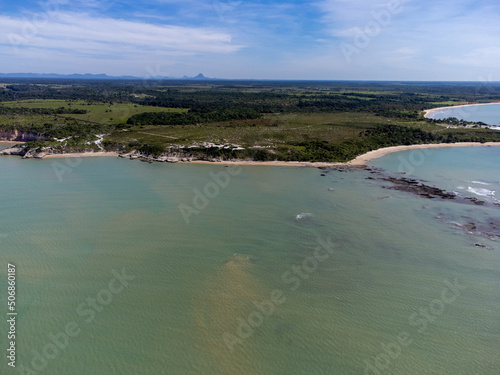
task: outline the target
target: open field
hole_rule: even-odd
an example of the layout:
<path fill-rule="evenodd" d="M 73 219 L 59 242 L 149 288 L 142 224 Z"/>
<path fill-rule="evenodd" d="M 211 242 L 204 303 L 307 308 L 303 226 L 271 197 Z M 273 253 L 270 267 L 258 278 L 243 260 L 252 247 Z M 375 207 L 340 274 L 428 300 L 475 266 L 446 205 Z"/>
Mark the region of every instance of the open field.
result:
<path fill-rule="evenodd" d="M 63 119 L 72 118 L 83 121 L 102 124 L 114 124 L 125 123 L 129 117 L 135 114 L 147 112 L 185 112 L 185 109 L 171 108 L 161 108 L 139 105 L 130 103 L 98 102 L 77 101 L 55 100 L 22 100 L 18 101 L 0 103 L 4 106 L 11 108 L 34 108 L 41 109 L 45 108 L 54 109 L 62 108 L 76 110 L 86 110 L 87 114 L 60 114 L 50 117 L 41 115 L 37 116 L 22 115 L 14 120 L 20 123 L 25 123 L 42 124 L 46 122 L 55 121 Z M 0 124 L 7 124 L 10 120 L 0 115 Z M 22 117 L 29 117 L 23 121 Z"/>
<path fill-rule="evenodd" d="M 323 140 L 335 144 L 358 138 L 361 132 L 376 126 L 394 123 L 392 120 L 365 113 L 348 113 L 293 114 L 265 114 L 262 119 L 222 122 L 197 125 L 169 126 L 134 126 L 126 131 L 119 129 L 109 135 L 107 139 L 118 142 L 135 142 L 159 145 L 191 145 L 195 143 L 210 142 L 218 144 L 230 143 L 240 145 L 244 147 L 264 147 L 275 148 L 295 142 L 315 140 Z M 428 131 L 443 131 L 442 127 L 423 122 L 397 121 L 400 125 L 417 128 Z"/>

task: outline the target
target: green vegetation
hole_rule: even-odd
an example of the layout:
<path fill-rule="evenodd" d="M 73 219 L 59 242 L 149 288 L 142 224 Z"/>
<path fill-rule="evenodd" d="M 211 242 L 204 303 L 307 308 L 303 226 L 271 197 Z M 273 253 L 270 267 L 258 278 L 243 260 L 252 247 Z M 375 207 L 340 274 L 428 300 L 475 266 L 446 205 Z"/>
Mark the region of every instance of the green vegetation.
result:
<path fill-rule="evenodd" d="M 207 123 L 219 121 L 255 119 L 261 117 L 261 114 L 254 109 L 242 107 L 236 107 L 234 108 L 219 108 L 204 110 L 196 109 L 198 110 L 191 109 L 187 112 L 179 113 L 153 112 L 146 112 L 134 115 L 128 119 L 127 124 L 136 125 L 187 125 L 201 123 Z"/>
<path fill-rule="evenodd" d="M 460 102 L 482 102 L 500 100 L 500 84 L 446 83 L 274 82 L 209 81 L 201 83 L 177 81 L 152 82 L 130 81 L 58 81 L 28 82 L 20 80 L 0 84 L 0 129 L 32 132 L 46 138 L 28 144 L 33 148 L 51 147 L 63 150 L 101 149 L 123 151 L 136 150 L 147 155 L 158 155 L 167 150 L 208 158 L 248 158 L 257 160 L 338 161 L 349 160 L 362 153 L 381 147 L 406 144 L 472 141 L 480 142 L 500 141 L 500 132 L 488 129 L 481 123 L 471 123 L 457 119 L 435 120 L 426 119 L 421 115 L 422 110 Z M 207 144 L 225 145 L 225 147 L 207 147 Z"/>

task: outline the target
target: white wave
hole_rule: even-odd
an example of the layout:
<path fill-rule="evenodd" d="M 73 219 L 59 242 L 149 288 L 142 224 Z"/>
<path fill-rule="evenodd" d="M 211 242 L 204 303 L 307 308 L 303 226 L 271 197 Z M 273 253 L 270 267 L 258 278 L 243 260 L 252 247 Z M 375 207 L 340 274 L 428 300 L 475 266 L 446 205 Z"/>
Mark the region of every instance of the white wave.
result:
<path fill-rule="evenodd" d="M 482 188 L 478 188 L 468 187 L 468 191 L 476 195 L 481 196 L 490 197 L 494 197 L 495 193 L 495 191 L 490 190 Z"/>
<path fill-rule="evenodd" d="M 311 213 L 301 213 L 297 215 L 296 216 L 296 220 L 301 220 L 308 217 L 312 217 L 314 215 Z"/>
<path fill-rule="evenodd" d="M 481 181 L 468 181 L 468 182 L 476 184 L 487 185 L 491 185 L 491 183 L 489 183 Z"/>

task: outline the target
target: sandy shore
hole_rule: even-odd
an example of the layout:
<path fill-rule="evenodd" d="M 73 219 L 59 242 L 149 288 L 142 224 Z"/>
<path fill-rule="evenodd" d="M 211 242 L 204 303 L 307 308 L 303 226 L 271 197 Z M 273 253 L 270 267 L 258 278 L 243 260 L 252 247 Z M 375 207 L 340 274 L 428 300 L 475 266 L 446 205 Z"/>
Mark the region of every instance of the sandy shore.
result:
<path fill-rule="evenodd" d="M 17 142 L 4 140 L 0 140 L 0 143 L 3 144 L 11 146 L 13 146 L 17 144 L 23 144 L 26 142 Z"/>
<path fill-rule="evenodd" d="M 291 162 L 283 161 L 246 161 L 242 160 L 230 161 L 215 162 L 198 160 L 194 160 L 190 162 L 179 162 L 181 163 L 204 164 L 232 165 L 241 165 L 280 166 L 306 167 L 321 167 L 344 166 L 349 165 L 349 163 L 339 162 L 297 162 L 289 161 Z"/>
<path fill-rule="evenodd" d="M 371 160 L 378 158 L 390 153 L 425 148 L 440 148 L 463 147 L 488 146 L 500 146 L 500 142 L 488 142 L 484 143 L 468 142 L 460 142 L 458 143 L 423 144 L 415 145 L 387 147 L 375 150 L 363 154 L 348 162 L 300 162 L 270 161 L 263 162 L 255 161 L 228 161 L 220 162 L 198 161 L 193 161 L 189 163 L 211 164 L 234 165 L 257 165 L 280 166 L 318 167 L 331 167 L 354 166 L 364 166 Z"/>
<path fill-rule="evenodd" d="M 429 115 L 433 113 L 437 112 L 444 109 L 454 108 L 465 107 L 476 106 L 483 105 L 487 105 L 500 104 L 499 100 L 495 102 L 485 103 L 466 104 L 462 105 L 455 105 L 443 107 L 435 108 L 422 111 L 424 112 L 424 117 L 428 118 Z"/>
<path fill-rule="evenodd" d="M 485 146 L 500 146 L 500 142 L 488 142 L 484 143 L 470 142 L 460 142 L 456 143 L 425 144 L 403 146 L 396 146 L 383 148 L 371 151 L 357 157 L 346 164 L 351 165 L 366 165 L 367 162 L 373 159 L 375 159 L 390 153 L 424 148 L 439 148 L 462 147 Z"/>
<path fill-rule="evenodd" d="M 84 157 L 105 156 L 113 156 L 117 157 L 120 155 L 116 152 L 87 152 L 83 153 L 75 153 L 55 154 L 46 155 L 42 158 L 57 158 Z"/>
<path fill-rule="evenodd" d="M 394 152 L 406 151 L 415 149 L 430 148 L 448 148 L 453 147 L 500 146 L 500 142 L 488 142 L 484 143 L 468 142 L 460 142 L 458 143 L 424 144 L 404 146 L 396 146 L 383 148 L 371 151 L 359 156 L 348 162 L 303 162 L 271 161 L 246 161 L 242 160 L 232 161 L 213 162 L 209 161 L 196 160 L 189 162 L 178 162 L 181 163 L 222 165 L 246 165 L 269 166 L 304 167 L 335 167 L 358 166 L 365 166 L 369 161 Z M 85 153 L 74 153 L 46 155 L 42 158 L 57 158 L 80 157 L 86 157 L 109 156 L 117 157 L 120 155 L 116 152 L 87 152 Z"/>

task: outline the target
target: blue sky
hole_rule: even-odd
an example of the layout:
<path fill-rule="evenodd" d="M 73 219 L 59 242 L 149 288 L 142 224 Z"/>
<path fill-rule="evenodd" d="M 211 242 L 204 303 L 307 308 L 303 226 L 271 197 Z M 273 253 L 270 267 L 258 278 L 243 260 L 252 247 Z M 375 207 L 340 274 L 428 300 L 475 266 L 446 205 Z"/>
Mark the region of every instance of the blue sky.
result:
<path fill-rule="evenodd" d="M 500 80 L 500 3 L 496 0 L 339 0 L 285 1 L 263 0 L 257 1 L 235 0 L 148 0 L 140 1 L 118 0 L 82 0 L 14 1 L 0 0 L 0 72 L 73 73 L 105 73 L 111 75 L 160 76 L 190 76 L 202 73 L 209 77 L 250 79 L 401 80 Z"/>

